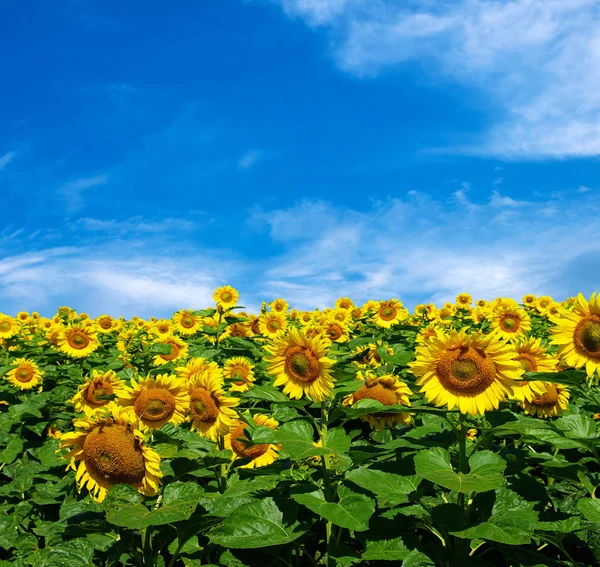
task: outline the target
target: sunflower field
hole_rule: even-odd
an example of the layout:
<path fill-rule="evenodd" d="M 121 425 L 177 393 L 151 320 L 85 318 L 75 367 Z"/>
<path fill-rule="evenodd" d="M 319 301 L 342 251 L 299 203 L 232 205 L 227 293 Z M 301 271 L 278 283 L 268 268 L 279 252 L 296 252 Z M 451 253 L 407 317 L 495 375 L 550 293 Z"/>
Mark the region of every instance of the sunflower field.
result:
<path fill-rule="evenodd" d="M 177 311 L 170 319 L 96 317 L 62 306 L 51 320 L 29 312 L 0 316 L 0 567 L 179 567 L 220 566 L 227 567 L 474 566 L 591 566 L 600 564 L 600 388 L 600 296 L 578 296 L 559 303 L 547 296 L 473 301 L 469 293 L 459 294 L 455 303 L 418 305 L 412 313 L 398 300 L 369 301 L 360 307 L 344 296 L 332 308 L 307 312 L 291 309 L 283 298 L 263 305 L 258 315 L 245 312 L 236 289 L 226 286 L 215 290 L 213 307 Z"/>

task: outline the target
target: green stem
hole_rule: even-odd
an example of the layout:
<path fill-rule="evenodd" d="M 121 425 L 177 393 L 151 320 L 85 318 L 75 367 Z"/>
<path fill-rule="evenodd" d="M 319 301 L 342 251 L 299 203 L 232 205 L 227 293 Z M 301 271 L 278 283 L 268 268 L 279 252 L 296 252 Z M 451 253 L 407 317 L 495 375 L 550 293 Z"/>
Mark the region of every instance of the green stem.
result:
<path fill-rule="evenodd" d="M 144 567 L 154 567 L 154 558 L 151 546 L 151 534 L 152 528 L 148 527 L 143 530 L 144 543 L 143 546 L 144 563 Z"/>
<path fill-rule="evenodd" d="M 459 420 L 459 427 L 457 431 L 459 453 L 458 474 L 464 474 L 468 473 L 468 466 L 466 454 L 466 444 L 467 426 L 465 422 L 466 418 L 461 412 Z M 455 538 L 454 546 L 456 566 L 463 565 L 468 552 L 468 540 Z M 465 503 L 465 494 L 461 491 L 457 497 L 457 503 L 462 510 L 463 519 L 466 520 L 467 513 Z"/>
<path fill-rule="evenodd" d="M 322 468 L 324 487 L 325 500 L 332 503 L 333 497 L 331 484 L 329 456 L 327 455 L 321 455 Z M 326 547 L 325 564 L 329 567 L 334 567 L 335 561 L 330 555 L 332 540 L 332 521 L 326 521 Z M 320 436 L 322 447 L 326 447 L 327 436 L 328 418 L 327 410 L 324 401 L 321 404 L 321 425 Z"/>

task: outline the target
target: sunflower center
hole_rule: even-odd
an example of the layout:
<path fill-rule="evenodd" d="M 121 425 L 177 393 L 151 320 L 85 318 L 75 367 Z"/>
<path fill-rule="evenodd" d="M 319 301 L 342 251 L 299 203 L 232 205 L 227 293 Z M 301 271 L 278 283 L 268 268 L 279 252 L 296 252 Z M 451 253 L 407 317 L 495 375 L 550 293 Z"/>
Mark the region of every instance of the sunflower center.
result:
<path fill-rule="evenodd" d="M 259 444 L 249 445 L 245 437 L 244 432 L 248 425 L 242 423 L 232 430 L 231 435 L 231 447 L 235 454 L 240 458 L 246 458 L 255 459 L 266 453 L 269 448 L 269 444 Z"/>
<path fill-rule="evenodd" d="M 11 325 L 10 322 L 6 321 L 4 321 L 0 323 L 0 332 L 6 332 L 10 330 L 11 329 Z"/>
<path fill-rule="evenodd" d="M 100 327 L 106 330 L 110 329 L 112 325 L 112 323 L 110 319 L 106 318 L 102 319 L 99 322 Z"/>
<path fill-rule="evenodd" d="M 165 343 L 172 347 L 171 348 L 171 352 L 168 354 L 162 354 L 159 356 L 165 360 L 169 361 L 173 360 L 177 358 L 181 350 L 179 346 L 177 344 L 173 343 L 169 342 L 171 343 Z"/>
<path fill-rule="evenodd" d="M 231 293 L 229 292 L 223 292 L 221 295 L 221 300 L 224 302 L 230 302 L 232 299 L 233 298 Z"/>
<path fill-rule="evenodd" d="M 88 387 L 85 394 L 86 401 L 90 404 L 100 406 L 107 404 L 109 399 L 101 399 L 114 393 L 111 385 L 108 381 L 98 380 L 94 380 Z"/>
<path fill-rule="evenodd" d="M 87 435 L 83 445 L 83 458 L 89 472 L 112 485 L 121 483 L 132 484 L 139 484 L 145 476 L 145 463 L 142 450 L 132 431 L 123 425 L 100 425 L 94 429 Z"/>
<path fill-rule="evenodd" d="M 354 400 L 356 401 L 364 399 L 371 399 L 379 401 L 382 404 L 387 406 L 397 404 L 398 400 L 397 396 L 394 390 L 378 382 L 371 386 L 367 385 L 362 386 L 359 390 L 354 393 Z M 385 416 L 387 412 L 377 412 L 371 415 L 378 417 Z"/>
<path fill-rule="evenodd" d="M 540 307 L 545 308 L 549 305 L 549 304 L 548 300 L 541 300 L 540 303 Z"/>
<path fill-rule="evenodd" d="M 333 324 L 328 327 L 327 332 L 328 337 L 333 341 L 335 341 L 340 338 L 343 334 L 343 332 L 340 326 L 336 324 Z"/>
<path fill-rule="evenodd" d="M 15 373 L 15 377 L 18 381 L 22 383 L 26 383 L 32 380 L 34 376 L 34 372 L 31 368 L 23 367 L 18 367 Z"/>
<path fill-rule="evenodd" d="M 478 394 L 484 391 L 494 382 L 496 375 L 495 364 L 481 351 L 468 346 L 463 346 L 449 351 L 443 355 L 437 365 L 437 370 L 436 374 L 441 384 L 447 389 L 457 391 L 462 394 Z"/>
<path fill-rule="evenodd" d="M 536 372 L 538 367 L 535 358 L 531 355 L 527 353 L 521 353 L 514 359 L 518 361 L 522 369 L 526 372 Z"/>
<path fill-rule="evenodd" d="M 575 346 L 587 356 L 596 360 L 600 360 L 600 316 L 595 314 L 586 318 L 579 322 L 574 331 L 574 340 Z"/>
<path fill-rule="evenodd" d="M 187 329 L 191 328 L 195 325 L 195 321 L 191 316 L 187 316 L 182 318 L 180 322 L 183 327 Z"/>
<path fill-rule="evenodd" d="M 168 326 L 163 324 L 158 326 L 157 329 L 159 333 L 164 334 L 168 333 L 169 329 L 169 327 Z"/>
<path fill-rule="evenodd" d="M 90 338 L 83 332 L 77 331 L 69 336 L 68 341 L 69 345 L 73 348 L 78 350 L 83 349 L 88 346 L 90 342 Z"/>
<path fill-rule="evenodd" d="M 546 384 L 545 386 L 546 390 L 544 394 L 540 396 L 533 399 L 531 403 L 536 406 L 547 406 L 551 407 L 555 405 L 558 401 L 558 392 L 556 386 L 553 384 Z"/>
<path fill-rule="evenodd" d="M 175 411 L 176 403 L 174 396 L 167 389 L 161 388 L 149 388 L 142 391 L 134 402 L 134 409 L 137 416 L 147 421 L 156 422 L 170 419 Z"/>
<path fill-rule="evenodd" d="M 509 316 L 504 318 L 500 321 L 500 325 L 503 330 L 507 332 L 515 332 L 517 329 L 518 331 L 519 323 L 518 319 Z"/>
<path fill-rule="evenodd" d="M 296 345 L 290 348 L 287 352 L 285 358 L 285 368 L 286 372 L 293 380 L 304 383 L 313 383 L 319 376 L 319 368 L 318 359 L 310 348 Z"/>
<path fill-rule="evenodd" d="M 379 314 L 381 318 L 385 321 L 390 321 L 394 319 L 396 315 L 396 309 L 390 306 L 385 306 L 379 310 Z"/>
<path fill-rule="evenodd" d="M 231 378 L 239 380 L 232 383 L 237 386 L 241 386 L 245 384 L 248 374 L 247 368 L 239 367 L 235 367 L 231 372 Z"/>
<path fill-rule="evenodd" d="M 255 318 L 250 325 L 252 333 L 256 335 L 260 334 L 259 322 L 259 318 Z"/>
<path fill-rule="evenodd" d="M 193 391 L 190 397 L 190 412 L 195 420 L 207 423 L 214 423 L 217 419 L 219 415 L 219 411 L 217 403 L 209 391 L 204 388 L 200 387 Z"/>
<path fill-rule="evenodd" d="M 266 326 L 269 331 L 271 332 L 275 332 L 279 331 L 282 327 L 281 322 L 277 320 L 273 319 L 268 322 Z"/>

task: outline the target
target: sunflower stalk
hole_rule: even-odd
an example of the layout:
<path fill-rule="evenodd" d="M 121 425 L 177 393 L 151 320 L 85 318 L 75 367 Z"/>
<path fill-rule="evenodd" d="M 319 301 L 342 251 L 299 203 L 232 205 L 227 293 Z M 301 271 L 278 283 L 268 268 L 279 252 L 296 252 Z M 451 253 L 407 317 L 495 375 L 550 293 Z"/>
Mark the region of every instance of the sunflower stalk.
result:
<path fill-rule="evenodd" d="M 334 497 L 331 484 L 329 455 L 321 455 L 325 500 L 330 502 L 334 501 Z M 333 525 L 331 521 L 326 521 L 326 547 L 325 564 L 328 567 L 333 567 L 335 563 L 333 558 L 330 556 L 330 552 L 332 544 L 332 532 Z M 328 414 L 325 402 L 321 402 L 321 423 L 320 438 L 322 447 L 326 447 L 328 420 Z"/>
<path fill-rule="evenodd" d="M 463 475 L 468 473 L 468 465 L 466 451 L 466 447 L 467 427 L 465 414 L 461 413 L 459 419 L 459 426 L 457 429 L 457 437 L 459 453 L 458 472 Z M 463 565 L 468 552 L 468 540 L 459 538 L 455 538 L 454 544 L 455 558 L 456 565 Z M 459 492 L 457 498 L 457 504 L 461 507 L 463 519 L 466 520 L 467 510 L 465 503 L 465 496 L 464 492 Z"/>

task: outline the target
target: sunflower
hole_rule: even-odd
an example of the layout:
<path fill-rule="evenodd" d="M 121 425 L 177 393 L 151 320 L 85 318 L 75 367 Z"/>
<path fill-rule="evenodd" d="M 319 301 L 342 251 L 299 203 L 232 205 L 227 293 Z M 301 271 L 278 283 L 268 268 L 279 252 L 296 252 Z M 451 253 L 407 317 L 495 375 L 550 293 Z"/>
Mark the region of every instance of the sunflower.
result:
<path fill-rule="evenodd" d="M 500 338 L 507 340 L 520 338 L 524 338 L 526 334 L 531 330 L 530 318 L 526 311 L 520 308 L 501 307 L 495 310 L 491 316 L 491 321 L 492 331 L 497 334 Z"/>
<path fill-rule="evenodd" d="M 216 289 L 213 294 L 213 298 L 217 304 L 217 306 L 225 310 L 236 306 L 239 298 L 239 294 L 237 290 L 230 286 L 224 286 Z"/>
<path fill-rule="evenodd" d="M 552 343 L 559 345 L 559 357 L 568 365 L 575 368 L 585 367 L 587 375 L 591 379 L 596 371 L 600 373 L 600 296 L 593 292 L 589 302 L 580 293 L 572 311 L 561 308 L 560 315 L 549 319 L 557 326 L 551 330 L 552 336 Z"/>
<path fill-rule="evenodd" d="M 7 381 L 16 387 L 22 390 L 29 390 L 41 384 L 43 379 L 43 374 L 35 362 L 24 358 L 17 358 L 12 364 L 17 365 L 5 375 Z"/>
<path fill-rule="evenodd" d="M 108 334 L 119 329 L 120 323 L 119 321 L 114 319 L 108 315 L 100 315 L 96 320 L 96 327 L 99 332 L 104 334 Z"/>
<path fill-rule="evenodd" d="M 150 334 L 157 336 L 162 337 L 171 335 L 173 332 L 172 325 L 170 321 L 165 319 L 158 319 L 152 323 L 150 330 Z"/>
<path fill-rule="evenodd" d="M 76 471 L 76 479 L 79 491 L 85 486 L 94 500 L 101 502 L 110 488 L 117 484 L 129 484 L 145 495 L 152 496 L 158 493 L 161 475 L 159 455 L 145 444 L 143 435 L 137 428 L 138 422 L 135 415 L 129 414 L 114 404 L 110 405 L 83 420 L 74 420 L 75 431 L 61 435 L 61 448 L 71 449 L 66 458 L 70 458 L 69 468 Z"/>
<path fill-rule="evenodd" d="M 195 373 L 186 384 L 189 397 L 189 414 L 187 419 L 192 422 L 191 430 L 197 430 L 200 435 L 214 441 L 228 432 L 237 414 L 232 408 L 238 404 L 238 400 L 226 396 L 222 388 L 223 384 L 217 375 L 211 372 Z"/>
<path fill-rule="evenodd" d="M 99 344 L 96 332 L 89 323 L 79 323 L 63 328 L 58 343 L 58 347 L 61 351 L 74 358 L 83 358 L 88 356 L 98 348 Z"/>
<path fill-rule="evenodd" d="M 522 304 L 526 307 L 534 308 L 537 300 L 536 296 L 533 294 L 526 294 L 522 299 Z"/>
<path fill-rule="evenodd" d="M 373 316 L 374 323 L 379 327 L 388 328 L 398 323 L 405 318 L 406 314 L 402 304 L 396 299 L 387 300 L 379 302 L 377 309 Z"/>
<path fill-rule="evenodd" d="M 17 314 L 17 320 L 22 323 L 26 323 L 28 322 L 30 317 L 28 312 L 26 312 L 22 311 Z"/>
<path fill-rule="evenodd" d="M 124 382 L 118 377 L 114 371 L 110 370 L 104 372 L 97 370 L 92 370 L 92 376 L 81 385 L 77 393 L 71 400 L 75 407 L 75 411 L 84 413 L 89 416 L 110 403 L 109 396 L 114 396 L 118 398 L 125 396 L 127 391 Z"/>
<path fill-rule="evenodd" d="M 276 338 L 270 346 L 266 346 L 265 350 L 272 356 L 264 357 L 268 363 L 267 372 L 275 377 L 274 386 L 284 385 L 284 393 L 294 399 L 300 399 L 304 394 L 313 401 L 320 402 L 331 396 L 334 381 L 329 373 L 334 361 L 326 357 L 328 342 L 319 336 L 308 338 L 305 333 L 294 328 L 290 328 L 288 335 Z"/>
<path fill-rule="evenodd" d="M 467 307 L 471 305 L 472 303 L 472 297 L 470 294 L 466 293 L 462 293 L 456 296 L 456 305 L 459 307 Z"/>
<path fill-rule="evenodd" d="M 483 299 L 480 299 L 476 301 L 476 307 L 481 308 L 485 308 L 488 304 L 487 300 Z"/>
<path fill-rule="evenodd" d="M 138 382 L 132 377 L 131 386 L 121 398 L 121 405 L 130 406 L 140 422 L 139 427 L 142 431 L 157 429 L 170 422 L 176 425 L 183 423 L 189 403 L 189 396 L 187 392 L 187 384 L 170 375 L 161 374 L 153 378 L 149 377 Z"/>
<path fill-rule="evenodd" d="M 157 366 L 166 364 L 170 362 L 177 361 L 187 357 L 188 353 L 188 345 L 183 340 L 176 336 L 172 335 L 160 338 L 160 344 L 170 345 L 171 351 L 167 354 L 159 354 L 154 357 L 153 364 Z"/>
<path fill-rule="evenodd" d="M 548 417 L 555 417 L 561 415 L 567 408 L 570 395 L 567 387 L 561 384 L 539 381 L 532 384 L 543 389 L 543 393 L 538 395 L 530 400 L 526 399 L 522 401 L 522 405 L 526 413 L 543 418 Z"/>
<path fill-rule="evenodd" d="M 513 393 L 515 382 L 524 373 L 518 361 L 513 360 L 514 348 L 494 335 L 483 336 L 480 332 L 468 336 L 463 329 L 459 332 L 453 330 L 446 334 L 438 330 L 435 337 L 430 338 L 425 344 L 416 348 L 417 359 L 408 365 L 412 372 L 419 377 L 416 383 L 429 401 L 438 406 L 447 405 L 450 410 L 457 406 L 462 413 L 483 414 L 486 410 L 497 409 L 500 402 Z"/>
<path fill-rule="evenodd" d="M 231 428 L 231 432 L 225 436 L 224 441 L 225 449 L 230 449 L 233 453 L 232 460 L 241 459 L 252 459 L 242 468 L 250 468 L 266 466 L 274 462 L 277 458 L 281 446 L 276 444 L 252 444 L 245 435 L 245 429 L 249 426 L 241 420 L 234 423 Z M 252 416 L 256 426 L 265 426 L 275 431 L 279 425 L 277 421 L 265 415 L 260 414 Z"/>
<path fill-rule="evenodd" d="M 545 314 L 550 307 L 551 307 L 554 302 L 553 298 L 549 296 L 541 296 L 537 298 L 535 306 L 539 313 Z"/>
<path fill-rule="evenodd" d="M 370 343 L 356 347 L 352 352 L 353 358 L 358 358 L 353 362 L 360 368 L 379 368 L 383 363 L 381 358 L 377 351 L 378 349 L 383 347 L 391 357 L 394 353 L 393 349 L 385 345 L 381 340 L 376 343 Z"/>
<path fill-rule="evenodd" d="M 254 366 L 248 358 L 244 357 L 234 357 L 227 360 L 224 365 L 223 372 L 224 378 L 230 381 L 230 392 L 245 392 L 249 390 L 255 379 L 253 371 Z"/>
<path fill-rule="evenodd" d="M 416 342 L 420 345 L 424 345 L 430 339 L 437 336 L 437 330 L 438 328 L 435 323 L 429 323 L 428 325 L 422 328 L 419 332 L 416 337 Z"/>
<path fill-rule="evenodd" d="M 352 323 L 352 312 L 349 310 L 337 309 L 329 313 L 328 318 L 342 325 L 348 325 Z"/>
<path fill-rule="evenodd" d="M 268 304 L 272 311 L 279 313 L 286 313 L 288 309 L 289 306 L 287 302 L 282 298 L 278 298 Z"/>
<path fill-rule="evenodd" d="M 212 342 L 216 342 L 217 334 L 219 332 L 219 339 L 222 340 L 230 336 L 230 330 L 229 325 L 223 329 L 223 326 L 219 331 L 219 324 L 223 325 L 226 323 L 223 319 L 222 314 L 216 313 L 212 316 L 206 317 L 203 320 L 203 326 L 208 327 L 215 331 L 211 334 L 206 333 L 206 338 Z"/>
<path fill-rule="evenodd" d="M 337 299 L 335 303 L 335 308 L 337 309 L 350 310 L 354 307 L 354 303 L 353 302 L 350 298 L 346 297 L 342 297 L 338 299 Z"/>
<path fill-rule="evenodd" d="M 410 406 L 409 396 L 413 393 L 406 384 L 392 375 L 376 376 L 370 370 L 364 373 L 358 372 L 359 379 L 364 380 L 364 384 L 355 392 L 344 399 L 343 405 L 352 406 L 357 402 L 364 399 L 376 400 L 385 406 L 400 404 Z M 362 415 L 361 418 L 369 422 L 371 426 L 378 430 L 393 426 L 398 423 L 408 426 L 412 420 L 409 413 L 393 413 L 382 411 Z"/>
<path fill-rule="evenodd" d="M 515 346 L 516 353 L 513 359 L 519 362 L 524 372 L 555 372 L 559 360 L 555 356 L 548 354 L 540 338 L 531 338 L 527 340 L 521 339 Z M 544 388 L 540 386 L 541 382 L 535 381 L 517 380 L 513 393 L 513 398 L 520 401 L 526 400 L 530 401 L 535 397 L 544 393 Z"/>
<path fill-rule="evenodd" d="M 324 333 L 331 342 L 339 342 L 337 343 L 347 342 L 349 339 L 348 329 L 345 325 L 334 320 L 331 320 L 324 325 Z"/>
<path fill-rule="evenodd" d="M 203 328 L 203 317 L 193 315 L 191 310 L 180 310 L 173 315 L 173 322 L 180 334 L 186 336 L 194 334 Z"/>
<path fill-rule="evenodd" d="M 9 338 L 13 336 L 18 333 L 18 327 L 16 321 L 11 317 L 7 315 L 0 314 L 0 338 L 5 339 Z"/>
<path fill-rule="evenodd" d="M 259 319 L 259 329 L 261 334 L 269 338 L 277 337 L 285 332 L 287 328 L 287 321 L 284 315 L 273 312 L 264 312 Z"/>
<path fill-rule="evenodd" d="M 234 337 L 244 337 L 248 336 L 248 329 L 244 323 L 234 323 L 228 326 L 229 336 Z"/>
<path fill-rule="evenodd" d="M 222 371 L 218 366 L 216 362 L 210 362 L 204 358 L 199 357 L 190 359 L 185 367 L 177 367 L 176 370 L 178 378 L 188 381 L 192 379 L 195 375 L 202 374 L 208 374 L 221 382 L 223 381 Z"/>
<path fill-rule="evenodd" d="M 367 313 L 376 311 L 379 307 L 379 302 L 375 300 L 368 300 L 364 305 L 363 303 L 362 309 L 363 313 Z"/>

